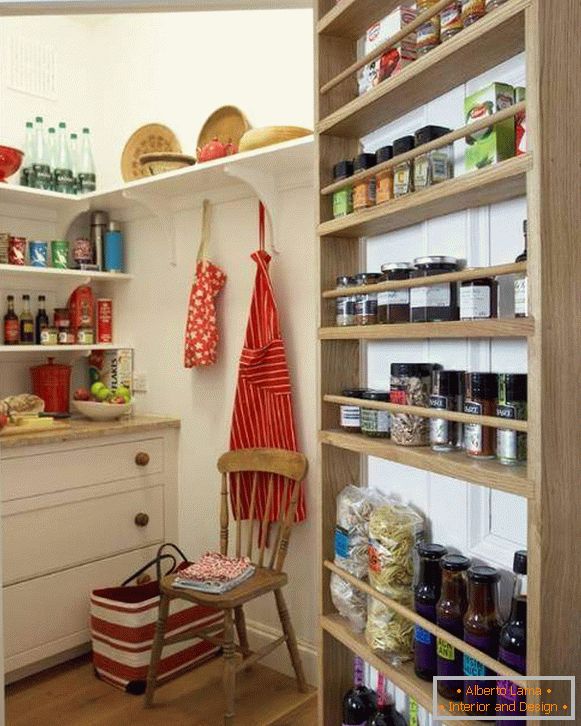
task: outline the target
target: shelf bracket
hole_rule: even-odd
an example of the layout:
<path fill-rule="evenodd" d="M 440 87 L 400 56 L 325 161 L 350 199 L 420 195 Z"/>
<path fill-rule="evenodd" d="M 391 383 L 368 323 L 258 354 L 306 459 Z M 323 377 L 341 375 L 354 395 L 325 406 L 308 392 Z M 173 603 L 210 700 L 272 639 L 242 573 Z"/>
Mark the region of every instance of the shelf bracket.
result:
<path fill-rule="evenodd" d="M 273 174 L 254 168 L 251 162 L 247 164 L 237 160 L 236 164 L 224 166 L 224 173 L 230 176 L 241 180 L 252 188 L 266 208 L 269 228 L 270 228 L 270 245 L 272 252 L 276 255 L 281 254 L 274 244 L 279 240 L 280 222 L 280 196 L 277 181 Z"/>
<path fill-rule="evenodd" d="M 176 232 L 174 216 L 175 212 L 168 200 L 154 193 L 127 189 L 121 192 L 124 198 L 137 203 L 141 205 L 154 215 L 158 220 L 169 245 L 170 249 L 170 263 L 172 267 L 177 267 L 177 251 Z"/>

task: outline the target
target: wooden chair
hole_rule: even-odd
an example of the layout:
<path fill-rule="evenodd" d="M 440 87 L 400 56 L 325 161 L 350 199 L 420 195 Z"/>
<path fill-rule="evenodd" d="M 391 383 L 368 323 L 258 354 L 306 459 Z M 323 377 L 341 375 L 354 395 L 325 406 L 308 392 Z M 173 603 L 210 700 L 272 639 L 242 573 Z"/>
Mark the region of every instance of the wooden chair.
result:
<path fill-rule="evenodd" d="M 158 669 L 163 646 L 199 637 L 222 646 L 224 661 L 224 686 L 226 705 L 224 724 L 234 724 L 235 684 L 237 672 L 249 667 L 286 642 L 300 692 L 307 692 L 307 687 L 294 630 L 282 591 L 288 580 L 283 568 L 299 498 L 299 494 L 308 466 L 306 458 L 299 453 L 277 449 L 249 449 L 229 452 L 221 456 L 218 462 L 218 469 L 222 474 L 220 520 L 220 552 L 228 556 L 230 495 L 229 486 L 233 479 L 238 485 L 241 472 L 253 472 L 247 532 L 246 547 L 242 547 L 242 532 L 240 486 L 235 488 L 235 556 L 248 556 L 256 567 L 255 574 L 237 587 L 220 596 L 173 587 L 174 574 L 163 578 L 160 584 L 161 594 L 159 612 L 147 680 L 145 707 L 152 707 Z M 249 649 L 243 606 L 252 600 L 273 591 L 283 633 L 282 637 L 253 653 Z M 165 639 L 165 632 L 170 602 L 174 599 L 182 599 L 197 604 L 211 606 L 224 612 L 224 623 L 208 628 L 197 628 Z M 257 556 L 253 558 L 254 513 L 257 494 L 257 472 L 269 473 L 266 505 Z M 268 515 L 272 504 L 275 474 L 284 478 L 283 502 L 289 502 L 286 511 L 282 505 L 279 521 L 270 527 L 273 540 L 268 564 L 264 564 L 267 553 Z M 238 636 L 238 647 L 235 642 L 234 628 Z M 237 657 L 236 650 L 241 652 L 242 660 Z"/>

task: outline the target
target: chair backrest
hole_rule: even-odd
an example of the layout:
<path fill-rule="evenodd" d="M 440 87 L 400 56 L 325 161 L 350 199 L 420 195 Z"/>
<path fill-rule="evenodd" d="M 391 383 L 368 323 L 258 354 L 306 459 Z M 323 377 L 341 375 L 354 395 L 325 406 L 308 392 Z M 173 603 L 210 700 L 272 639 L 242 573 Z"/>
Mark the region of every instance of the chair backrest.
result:
<path fill-rule="evenodd" d="M 283 567 L 296 514 L 300 490 L 308 468 L 306 457 L 300 453 L 286 450 L 257 448 L 232 451 L 222 455 L 218 462 L 218 469 L 222 475 L 220 517 L 220 550 L 223 555 L 228 555 L 229 533 L 229 499 L 231 500 L 233 513 L 236 524 L 236 557 L 247 556 L 259 566 L 280 571 Z M 266 502 L 262 516 L 257 558 L 253 558 L 253 540 L 258 491 L 258 476 L 260 472 L 268 474 Z M 241 498 L 242 488 L 250 484 L 250 501 L 248 511 L 244 513 L 249 521 L 247 529 L 245 548 L 242 542 Z M 274 531 L 269 532 L 269 523 L 275 486 L 282 486 L 281 504 L 278 521 L 273 525 L 277 527 L 276 536 Z M 274 536 L 271 541 L 269 562 L 265 565 L 265 554 L 268 540 Z"/>

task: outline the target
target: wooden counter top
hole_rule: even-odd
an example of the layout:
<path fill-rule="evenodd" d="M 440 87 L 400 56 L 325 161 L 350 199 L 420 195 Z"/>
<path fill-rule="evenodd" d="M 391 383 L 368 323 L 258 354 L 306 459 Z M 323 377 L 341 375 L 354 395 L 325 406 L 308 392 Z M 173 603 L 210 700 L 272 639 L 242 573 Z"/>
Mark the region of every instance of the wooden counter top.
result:
<path fill-rule="evenodd" d="M 42 430 L 5 437 L 0 436 L 0 451 L 21 447 L 42 445 L 77 440 L 115 436 L 126 434 L 154 432 L 161 429 L 180 428 L 180 420 L 175 418 L 149 415 L 138 415 L 133 417 L 110 422 L 99 422 L 81 418 L 69 418 L 70 429 Z"/>

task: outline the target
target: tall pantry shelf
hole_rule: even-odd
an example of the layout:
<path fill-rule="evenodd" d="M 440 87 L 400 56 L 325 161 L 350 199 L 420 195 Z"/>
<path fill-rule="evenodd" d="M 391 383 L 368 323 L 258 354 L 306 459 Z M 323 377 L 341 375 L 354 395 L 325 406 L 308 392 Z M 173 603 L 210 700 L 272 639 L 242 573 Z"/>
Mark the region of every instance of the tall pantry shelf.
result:
<path fill-rule="evenodd" d="M 338 614 L 332 604 L 329 587 L 333 559 L 336 495 L 347 483 L 359 483 L 364 457 L 373 456 L 527 497 L 529 574 L 527 674 L 532 675 L 576 675 L 581 657 L 580 640 L 566 636 L 579 631 L 574 606 L 581 601 L 581 591 L 574 554 L 581 496 L 576 474 L 581 437 L 577 414 L 581 407 L 577 360 L 581 339 L 579 301 L 575 276 L 581 265 L 578 231 L 581 227 L 581 206 L 578 200 L 578 160 L 581 156 L 581 137 L 575 133 L 572 119 L 581 117 L 581 96 L 571 84 L 581 73 L 577 33 L 581 23 L 581 4 L 576 0 L 508 0 L 504 5 L 359 97 L 355 72 L 337 84 L 346 69 L 357 67 L 357 41 L 372 23 L 390 13 L 399 3 L 395 0 L 318 0 L 315 17 L 317 112 L 315 144 L 318 173 L 320 307 L 319 356 L 320 565 L 321 652 L 320 657 L 320 723 L 329 726 L 340 723 L 342 695 L 351 685 L 353 652 L 360 655 L 428 710 L 432 710 L 432 686 L 416 677 L 409 663 L 397 668 L 381 660 Z M 363 381 L 361 347 L 365 340 L 398 339 L 405 348 L 407 339 L 524 337 L 528 345 L 528 467 L 513 472 L 492 461 L 474 465 L 458 455 L 438 456 L 425 449 L 404 449 L 388 442 L 345 432 L 339 428 L 340 392 Z M 335 278 L 358 271 L 362 237 L 388 232 L 461 210 L 495 203 L 527 194 L 529 315 L 526 319 L 366 326 L 342 329 L 334 327 Z M 336 219 L 331 214 L 332 171 L 334 164 L 359 152 L 359 138 L 524 51 L 526 63 L 528 154 L 375 207 Z M 409 610 L 407 617 L 417 622 L 417 615 Z M 511 274 L 490 268 L 489 274 Z"/>

